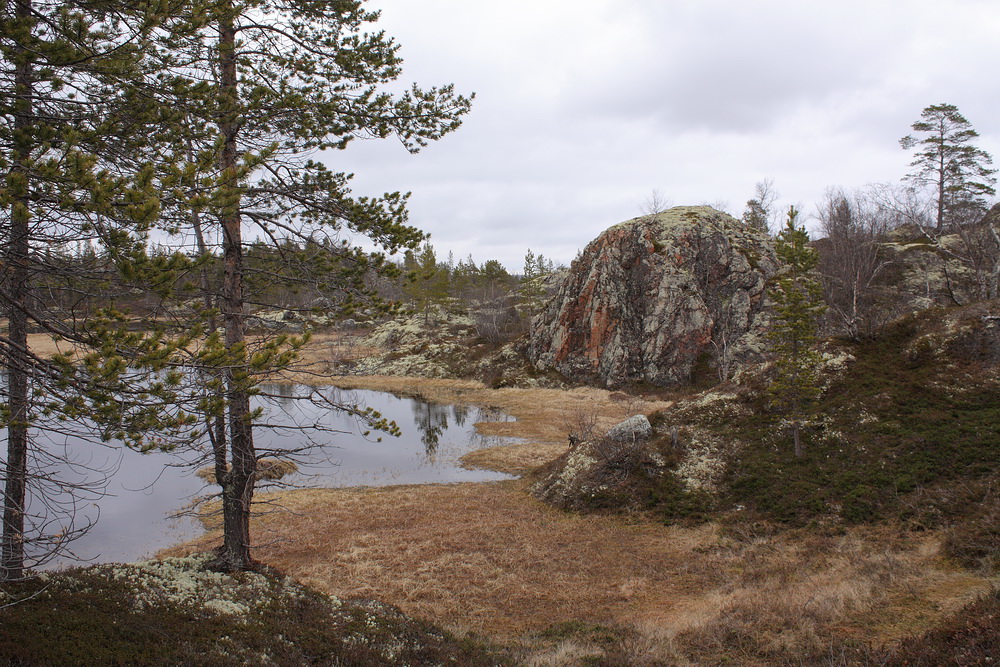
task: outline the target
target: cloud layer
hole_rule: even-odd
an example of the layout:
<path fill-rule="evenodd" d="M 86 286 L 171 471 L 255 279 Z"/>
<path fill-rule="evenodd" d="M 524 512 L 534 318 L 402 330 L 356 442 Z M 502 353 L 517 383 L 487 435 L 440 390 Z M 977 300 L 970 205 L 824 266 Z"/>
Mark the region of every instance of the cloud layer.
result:
<path fill-rule="evenodd" d="M 634 216 L 655 187 L 676 204 L 724 203 L 738 215 L 757 181 L 772 176 L 784 206 L 794 202 L 810 213 L 828 186 L 854 188 L 869 182 L 896 181 L 905 173 L 910 158 L 896 143 L 927 104 L 955 103 L 982 135 L 979 145 L 994 155 L 1000 148 L 999 92 L 992 82 L 1000 10 L 991 0 L 915 1 L 850 0 L 824 5 L 789 0 L 666 2 L 651 0 L 511 0 L 501 3 L 475 3 L 464 0 L 376 0 L 370 6 L 382 9 L 380 25 L 402 45 L 404 80 L 430 85 L 453 81 L 460 91 L 478 93 L 473 111 L 459 131 L 412 157 L 394 142 L 357 142 L 346 151 L 324 156 L 333 168 L 356 173 L 355 188 L 360 194 L 412 190 L 411 222 L 429 232 L 440 255 L 473 256 L 478 261 L 495 258 L 517 271 L 527 248 L 566 263 L 604 228 Z"/>

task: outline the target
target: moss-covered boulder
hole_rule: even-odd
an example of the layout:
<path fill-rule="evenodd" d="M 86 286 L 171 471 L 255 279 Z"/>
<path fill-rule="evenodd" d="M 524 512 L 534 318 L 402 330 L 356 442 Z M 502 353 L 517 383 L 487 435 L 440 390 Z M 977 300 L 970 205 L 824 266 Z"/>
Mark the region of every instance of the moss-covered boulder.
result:
<path fill-rule="evenodd" d="M 698 360 L 708 353 L 725 365 L 761 351 L 759 337 L 766 282 L 778 266 L 769 237 L 710 207 L 676 207 L 662 213 L 638 218 L 611 227 L 590 243 L 573 265 L 558 291 L 534 320 L 527 354 L 539 370 L 554 369 L 574 381 L 595 382 L 611 387 L 645 383 L 667 386 L 688 381 Z"/>

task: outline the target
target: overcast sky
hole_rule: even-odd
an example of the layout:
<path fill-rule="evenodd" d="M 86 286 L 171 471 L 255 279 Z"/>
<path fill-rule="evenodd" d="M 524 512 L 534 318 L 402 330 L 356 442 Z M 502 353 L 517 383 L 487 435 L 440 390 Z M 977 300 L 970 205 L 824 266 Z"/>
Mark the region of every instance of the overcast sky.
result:
<path fill-rule="evenodd" d="M 476 92 L 473 109 L 459 130 L 412 156 L 393 140 L 357 142 L 326 160 L 337 170 L 355 172 L 356 194 L 412 190 L 411 223 L 430 233 L 439 257 L 498 259 L 518 273 L 527 248 L 565 264 L 606 227 L 636 216 L 655 188 L 675 205 L 713 204 L 739 216 L 757 181 L 772 177 L 783 209 L 793 202 L 811 216 L 827 187 L 857 188 L 871 182 L 897 182 L 907 171 L 910 157 L 897 143 L 928 104 L 954 103 L 980 133 L 979 147 L 1000 157 L 1000 91 L 995 74 L 1000 58 L 1000 4 L 994 0 L 846 0 L 819 3 L 794 0 L 370 0 L 369 7 L 383 9 L 379 24 L 402 45 L 403 81 L 429 86 L 453 82 L 460 92 Z"/>

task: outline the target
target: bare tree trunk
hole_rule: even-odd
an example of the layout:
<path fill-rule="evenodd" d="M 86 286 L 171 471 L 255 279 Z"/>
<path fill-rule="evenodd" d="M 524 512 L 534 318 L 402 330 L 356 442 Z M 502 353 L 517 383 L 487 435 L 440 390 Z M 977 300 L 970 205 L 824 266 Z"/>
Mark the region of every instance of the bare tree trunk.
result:
<path fill-rule="evenodd" d="M 792 431 L 794 446 L 794 454 L 797 458 L 801 458 L 803 454 L 802 450 L 800 433 L 801 429 L 799 420 L 794 420 L 792 424 Z"/>
<path fill-rule="evenodd" d="M 10 299 L 8 333 L 10 354 L 7 359 L 9 411 L 7 458 L 5 477 L 1 574 L 5 580 L 20 579 L 24 573 L 24 542 L 28 438 L 28 388 L 29 368 L 27 356 L 27 313 L 25 307 L 29 289 L 29 202 L 32 107 L 32 62 L 24 53 L 15 68 L 14 154 L 10 180 L 12 195 L 10 218 L 10 237 L 7 258 Z M 18 0 L 15 11 L 18 23 L 26 24 L 31 15 L 31 0 Z"/>
<path fill-rule="evenodd" d="M 945 174 L 946 170 L 945 165 L 944 154 L 942 150 L 939 156 L 938 173 L 938 180 L 937 189 L 938 193 L 937 202 L 937 212 L 936 229 L 939 233 L 943 231 L 945 199 Z"/>
<path fill-rule="evenodd" d="M 225 570 L 241 570 L 251 568 L 253 563 L 250 553 L 249 523 L 256 458 L 250 414 L 247 362 L 244 331 L 243 265 L 237 137 L 239 119 L 237 109 L 237 74 L 235 44 L 236 31 L 231 13 L 226 13 L 220 20 L 219 28 L 220 88 L 223 112 L 219 124 L 223 144 L 220 166 L 223 174 L 222 197 L 225 203 L 220 222 L 223 234 L 224 273 L 221 305 L 225 330 L 225 344 L 228 351 L 229 365 L 226 370 L 227 393 L 232 464 L 223 479 L 224 544 L 215 564 L 217 568 Z"/>
<path fill-rule="evenodd" d="M 228 469 L 228 448 L 225 419 L 223 415 L 216 415 L 208 414 L 206 418 L 207 430 L 213 451 L 216 480 L 221 485 Z M 199 253 L 203 259 L 208 255 L 208 249 L 204 235 L 200 213 L 196 209 L 192 213 L 192 223 Z M 199 277 L 205 309 L 211 312 L 215 305 L 213 300 L 208 268 L 203 265 L 200 270 Z M 218 325 L 216 317 L 213 313 L 209 318 L 208 325 L 211 332 L 215 331 Z M 189 139 L 188 146 L 188 158 L 190 162 L 194 163 L 194 154 L 193 147 Z M 217 388 L 212 390 L 214 395 L 218 398 L 224 398 L 224 389 Z M 213 373 L 215 379 L 219 380 L 221 376 L 217 373 Z"/>

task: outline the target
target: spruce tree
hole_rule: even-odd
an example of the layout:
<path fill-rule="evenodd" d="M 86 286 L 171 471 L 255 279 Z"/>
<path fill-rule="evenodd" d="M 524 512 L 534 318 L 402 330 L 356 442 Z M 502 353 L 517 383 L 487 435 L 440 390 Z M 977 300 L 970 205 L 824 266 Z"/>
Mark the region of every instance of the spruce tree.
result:
<path fill-rule="evenodd" d="M 784 265 L 774 283 L 771 296 L 774 302 L 774 316 L 769 336 L 775 355 L 775 378 L 769 388 L 773 404 L 783 416 L 792 435 L 795 457 L 802 457 L 801 430 L 820 391 L 817 374 L 819 356 L 815 348 L 818 320 L 826 308 L 822 298 L 822 287 L 811 273 L 818 263 L 818 253 L 808 245 L 809 238 L 804 228 L 795 226 L 798 212 L 793 205 L 789 210 L 785 228 L 776 237 L 776 253 Z"/>

